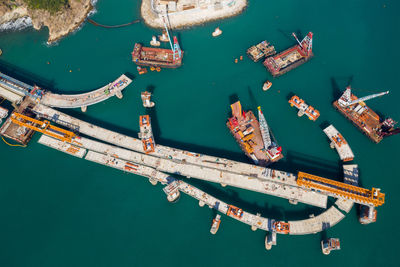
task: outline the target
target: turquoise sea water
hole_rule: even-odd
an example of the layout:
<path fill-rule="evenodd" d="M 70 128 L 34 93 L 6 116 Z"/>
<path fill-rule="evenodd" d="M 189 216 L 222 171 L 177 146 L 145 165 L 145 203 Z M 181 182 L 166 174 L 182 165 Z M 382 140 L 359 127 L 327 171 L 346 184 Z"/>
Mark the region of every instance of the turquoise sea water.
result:
<path fill-rule="evenodd" d="M 253 1 L 246 11 L 237 17 L 176 32 L 185 51 L 184 64 L 181 68 L 138 76 L 130 55 L 135 42 L 147 43 L 158 32 L 141 24 L 119 29 L 104 29 L 88 24 L 53 46 L 45 46 L 48 30 L 0 33 L 0 44 L 3 54 L 0 58 L 0 71 L 32 81 L 56 92 L 84 92 L 103 86 L 123 73 L 135 76 L 133 84 L 125 90 L 123 101 L 115 98 L 88 108 L 87 114 L 72 109 L 68 113 L 101 126 L 137 137 L 139 116 L 147 111 L 141 106 L 140 92 L 147 88 L 154 90 L 155 111 L 151 113 L 156 141 L 162 144 L 248 162 L 225 127 L 231 99 L 238 97 L 245 109 L 255 110 L 261 104 L 268 121 L 285 154 L 285 158 L 272 167 L 289 171 L 302 170 L 340 180 L 343 172 L 336 152 L 331 149 L 320 125 L 326 122 L 333 123 L 348 141 L 355 154 L 355 163 L 359 164 L 361 184 L 365 187 L 380 187 L 386 195 L 385 206 L 378 208 L 378 223 L 365 226 L 359 224 L 355 208 L 340 223 L 323 234 L 300 236 L 278 236 L 278 245 L 268 252 L 264 248 L 265 231 L 252 232 L 249 227 L 225 216 L 217 235 L 208 234 L 214 212 L 207 208 L 200 208 L 195 200 L 185 195 L 175 204 L 168 204 L 160 186 L 154 187 L 145 179 L 72 157 L 35 143 L 39 135 L 35 136 L 27 148 L 12 148 L 0 142 L 0 266 L 289 266 L 399 266 L 396 255 L 400 236 L 397 230 L 400 217 L 398 212 L 400 177 L 398 171 L 400 136 L 390 137 L 377 145 L 371 142 L 332 107 L 332 102 L 350 81 L 357 96 L 390 89 L 391 95 L 369 101 L 368 105 L 381 114 L 400 120 L 398 80 L 400 58 L 397 47 L 400 40 L 399 1 L 363 1 L 359 0 L 317 1 Z M 295 43 L 290 34 L 293 30 L 304 36 L 309 30 L 314 32 L 314 58 L 309 62 L 277 79 L 272 79 L 261 63 L 253 63 L 244 54 L 248 47 L 264 39 L 272 42 L 279 52 Z M 282 199 L 229 187 L 189 180 L 193 184 L 222 199 L 252 212 L 260 212 L 267 217 L 287 220 L 307 218 L 310 213 L 319 214 L 321 210 L 304 205 L 292 206 Z M 92 18 L 100 23 L 114 25 L 128 22 L 139 17 L 139 1 L 117 0 L 101 0 L 97 5 L 98 12 Z M 322 112 L 316 123 L 299 117 L 286 101 L 290 93 L 295 93 Z M 323 236 L 340 237 L 342 249 L 324 257 L 320 250 L 320 241 Z M 273 80 L 273 87 L 267 93 L 260 90 L 265 79 Z M 210 35 L 218 25 L 224 34 L 214 39 Z M 244 55 L 244 60 L 234 65 L 234 59 Z"/>

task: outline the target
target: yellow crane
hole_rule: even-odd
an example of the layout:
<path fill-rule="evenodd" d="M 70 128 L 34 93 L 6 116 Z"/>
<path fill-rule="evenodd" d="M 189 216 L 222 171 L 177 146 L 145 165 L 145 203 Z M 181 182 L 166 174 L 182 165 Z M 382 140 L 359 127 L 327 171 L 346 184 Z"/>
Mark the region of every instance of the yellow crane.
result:
<path fill-rule="evenodd" d="M 71 143 L 76 136 L 76 134 L 70 131 L 51 125 L 49 121 L 46 120 L 42 121 L 38 120 L 16 112 L 11 115 L 12 122 L 16 124 L 33 130 L 55 138 L 60 140 Z"/>

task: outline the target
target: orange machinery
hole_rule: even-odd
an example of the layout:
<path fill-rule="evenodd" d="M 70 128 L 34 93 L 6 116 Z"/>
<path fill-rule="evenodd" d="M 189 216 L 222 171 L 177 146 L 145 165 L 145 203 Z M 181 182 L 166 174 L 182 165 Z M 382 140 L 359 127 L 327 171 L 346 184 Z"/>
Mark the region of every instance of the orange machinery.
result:
<path fill-rule="evenodd" d="M 16 124 L 33 130 L 63 141 L 71 143 L 74 138 L 75 140 L 76 134 L 70 131 L 51 125 L 49 121 L 46 120 L 42 121 L 38 120 L 16 112 L 11 115 L 12 122 Z"/>
<path fill-rule="evenodd" d="M 380 189 L 372 188 L 372 190 L 366 189 L 360 187 L 339 182 L 325 178 L 317 176 L 302 172 L 299 172 L 297 176 L 297 184 L 303 187 L 320 191 L 332 196 L 342 198 L 349 199 L 359 204 L 364 205 L 375 206 L 375 207 L 383 205 L 385 201 L 385 194 L 380 192 Z"/>

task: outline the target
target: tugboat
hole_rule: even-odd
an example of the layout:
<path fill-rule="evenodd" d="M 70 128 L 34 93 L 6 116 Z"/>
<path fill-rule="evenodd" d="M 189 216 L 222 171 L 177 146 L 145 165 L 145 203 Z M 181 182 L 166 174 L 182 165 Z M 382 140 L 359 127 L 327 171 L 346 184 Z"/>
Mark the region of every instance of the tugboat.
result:
<path fill-rule="evenodd" d="M 151 96 L 152 94 L 150 92 L 146 91 L 141 93 L 141 97 L 143 104 L 144 107 L 149 108 L 154 107 L 155 105 L 155 103 L 151 101 Z"/>
<path fill-rule="evenodd" d="M 147 73 L 147 68 L 143 67 L 137 66 L 137 70 L 140 76 L 141 75 Z"/>
<path fill-rule="evenodd" d="M 214 217 L 213 221 L 210 231 L 211 234 L 216 234 L 219 228 L 219 226 L 221 222 L 220 218 L 222 217 L 218 214 L 217 214 L 215 218 Z"/>
<path fill-rule="evenodd" d="M 329 238 L 329 239 L 321 241 L 321 248 L 324 255 L 329 255 L 332 250 L 340 250 L 340 240 L 337 238 Z"/>
<path fill-rule="evenodd" d="M 283 234 L 289 234 L 290 232 L 290 224 L 285 222 L 278 221 L 273 223 L 273 229 L 277 232 Z"/>
<path fill-rule="evenodd" d="M 222 34 L 222 32 L 219 27 L 217 27 L 212 34 L 213 37 L 216 37 Z"/>
<path fill-rule="evenodd" d="M 229 205 L 228 208 L 227 214 L 228 216 L 232 216 L 238 219 L 241 219 L 243 215 L 243 210 L 239 208 L 232 205 Z"/>
<path fill-rule="evenodd" d="M 169 40 L 167 32 L 164 30 L 163 29 L 162 35 L 158 36 L 160 41 L 164 42 L 168 42 Z"/>
<path fill-rule="evenodd" d="M 373 207 L 362 205 L 360 205 L 360 213 L 359 222 L 362 224 L 368 224 L 376 222 L 377 216 L 377 212 L 375 208 Z"/>
<path fill-rule="evenodd" d="M 172 203 L 174 203 L 178 201 L 180 197 L 179 186 L 179 181 L 175 180 L 173 181 L 165 187 L 164 186 L 163 190 L 167 196 L 167 200 Z"/>
<path fill-rule="evenodd" d="M 267 80 L 263 85 L 263 90 L 266 91 L 270 89 L 272 85 L 272 82 L 271 82 Z"/>
<path fill-rule="evenodd" d="M 276 232 L 274 231 L 268 233 L 265 239 L 265 246 L 266 250 L 271 250 L 272 246 L 272 245 L 276 245 Z"/>

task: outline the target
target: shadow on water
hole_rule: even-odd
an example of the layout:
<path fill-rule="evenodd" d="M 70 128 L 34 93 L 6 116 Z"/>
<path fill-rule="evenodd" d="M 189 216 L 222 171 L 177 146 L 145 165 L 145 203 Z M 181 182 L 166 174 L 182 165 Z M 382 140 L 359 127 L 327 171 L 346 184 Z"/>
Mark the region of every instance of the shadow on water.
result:
<path fill-rule="evenodd" d="M 50 90 L 54 90 L 55 86 L 55 82 L 54 80 L 50 80 L 35 74 L 31 72 L 21 68 L 13 64 L 0 60 L 0 71 L 9 76 L 25 83 L 32 86 L 35 85 Z"/>
<path fill-rule="evenodd" d="M 154 108 L 146 108 L 146 113 L 150 116 L 151 120 L 151 125 L 153 133 L 153 135 L 157 143 L 157 140 L 160 140 L 161 132 L 162 134 L 160 124 L 158 118 L 157 108 L 153 107 Z"/>
<path fill-rule="evenodd" d="M 252 109 L 255 109 L 256 110 L 259 105 L 257 100 L 253 93 L 253 92 L 250 87 L 249 85 L 248 88 L 247 88 L 249 96 Z"/>
<path fill-rule="evenodd" d="M 330 81 L 331 79 L 332 93 L 333 101 L 337 100 L 342 94 L 343 92 L 340 88 L 336 80 L 334 79 L 336 78 L 331 77 Z"/>
<path fill-rule="evenodd" d="M 297 173 L 297 171 L 301 171 L 306 172 L 328 178 L 333 179 L 339 177 L 339 180 L 341 180 L 343 176 L 342 171 L 340 167 L 340 161 L 329 161 L 325 159 L 314 156 L 312 156 L 299 152 L 288 150 L 286 154 L 284 159 L 280 161 L 273 164 L 272 167 L 281 170 L 293 173 Z"/>
<path fill-rule="evenodd" d="M 286 99 L 289 101 L 292 97 L 296 95 L 293 91 L 291 91 L 286 95 Z"/>
<path fill-rule="evenodd" d="M 325 120 L 326 121 L 321 122 L 319 125 L 320 129 L 322 130 L 326 128 L 330 125 L 331 125 L 331 123 Z"/>
<path fill-rule="evenodd" d="M 281 29 L 278 29 L 278 33 L 279 32 L 287 39 L 293 42 L 294 38 L 293 39 L 292 32 L 290 31 L 285 31 Z M 295 32 L 297 36 L 302 36 L 301 33 L 301 31 L 300 30 L 296 30 Z"/>
<path fill-rule="evenodd" d="M 236 188 L 228 187 L 224 188 L 219 186 L 214 183 L 210 183 L 192 178 L 190 179 L 185 179 L 185 183 L 186 182 L 202 190 L 228 204 L 234 205 L 239 207 L 246 211 L 254 214 L 261 213 L 263 217 L 279 220 L 293 220 L 308 219 L 307 215 L 313 214 L 316 216 L 325 210 L 317 207 L 306 206 L 301 204 L 294 210 L 287 210 L 287 207 L 273 204 L 266 202 L 263 204 L 258 203 L 244 200 L 240 195 Z M 265 195 L 265 199 L 275 198 L 272 196 Z M 262 194 L 260 193 L 254 193 L 257 194 Z"/>

